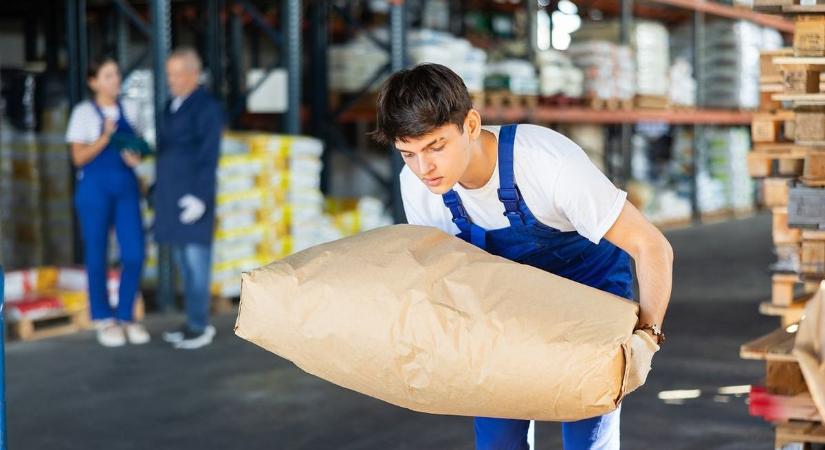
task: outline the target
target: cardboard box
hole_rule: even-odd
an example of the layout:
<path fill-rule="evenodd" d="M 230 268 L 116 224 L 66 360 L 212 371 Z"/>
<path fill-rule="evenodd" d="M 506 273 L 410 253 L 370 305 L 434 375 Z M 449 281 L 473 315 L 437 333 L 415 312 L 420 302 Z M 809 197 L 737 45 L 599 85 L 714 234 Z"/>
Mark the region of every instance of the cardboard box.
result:
<path fill-rule="evenodd" d="M 532 267 L 494 256 L 457 238 L 430 227 L 401 225 L 386 227 L 305 250 L 242 276 L 241 300 L 235 334 L 289 360 L 307 372 L 344 387 L 409 409 L 436 414 L 564 421 L 594 417 L 614 410 L 624 396 L 645 382 L 652 355 L 658 348 L 644 332 L 632 332 L 638 321 L 637 304 Z"/>
<path fill-rule="evenodd" d="M 825 16 L 800 16 L 797 20 L 795 25 L 794 42 L 794 54 L 797 56 L 814 57 L 825 56 Z"/>

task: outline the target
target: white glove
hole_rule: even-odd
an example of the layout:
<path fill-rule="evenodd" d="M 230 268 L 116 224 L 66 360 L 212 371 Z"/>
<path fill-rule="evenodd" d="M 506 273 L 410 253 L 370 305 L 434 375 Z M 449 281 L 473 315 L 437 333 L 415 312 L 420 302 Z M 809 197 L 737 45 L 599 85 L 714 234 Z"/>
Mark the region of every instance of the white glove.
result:
<path fill-rule="evenodd" d="M 178 206 L 183 209 L 179 217 L 180 221 L 184 224 L 188 225 L 193 223 L 200 219 L 205 214 L 206 206 L 204 202 L 198 198 L 190 194 L 186 194 L 178 201 Z"/>

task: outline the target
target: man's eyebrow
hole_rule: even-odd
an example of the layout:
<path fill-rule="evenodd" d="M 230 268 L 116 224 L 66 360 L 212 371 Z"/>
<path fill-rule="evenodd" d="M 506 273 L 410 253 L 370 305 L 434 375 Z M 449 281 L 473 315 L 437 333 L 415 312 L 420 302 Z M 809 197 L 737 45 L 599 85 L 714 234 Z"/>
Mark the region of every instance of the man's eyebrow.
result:
<path fill-rule="evenodd" d="M 430 142 L 422 147 L 421 150 L 426 149 L 446 139 L 443 137 L 439 137 Z M 400 149 L 396 147 L 396 149 L 400 152 L 409 152 L 411 151 L 407 150 Z"/>

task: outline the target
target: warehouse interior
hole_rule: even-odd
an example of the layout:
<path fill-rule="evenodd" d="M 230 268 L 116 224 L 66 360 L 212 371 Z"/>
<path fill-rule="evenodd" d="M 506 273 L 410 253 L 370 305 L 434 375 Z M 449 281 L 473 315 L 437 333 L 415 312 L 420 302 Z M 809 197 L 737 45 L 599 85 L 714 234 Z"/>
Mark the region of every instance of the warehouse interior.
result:
<path fill-rule="evenodd" d="M 813 449 L 825 447 L 825 381 L 823 340 L 808 347 L 796 335 L 825 335 L 820 323 L 821 281 L 825 279 L 825 116 L 825 92 L 819 89 L 825 67 L 825 4 L 820 0 L 34 0 L 0 3 L 0 271 L 4 297 L 0 368 L 0 449 L 148 448 L 201 449 L 476 449 L 472 417 L 419 413 L 337 385 L 302 370 L 292 362 L 234 335 L 242 302 L 241 275 L 308 249 L 407 221 L 399 175 L 405 164 L 399 152 L 370 138 L 376 126 L 379 88 L 394 73 L 428 63 L 444 65 L 460 77 L 484 125 L 533 124 L 552 129 L 570 139 L 645 218 L 659 229 L 673 248 L 673 284 L 664 332 L 646 384 L 622 401 L 621 446 L 627 449 Z M 119 115 L 133 124 L 149 150 L 134 167 L 145 255 L 132 313 L 152 338 L 147 344 L 104 349 L 93 301 L 91 266 L 77 198 L 84 171 L 76 163 L 71 130 L 75 110 L 96 100 L 90 67 L 103 56 L 119 69 Z M 162 151 L 175 136 L 163 135 L 179 97 L 169 78 L 169 62 L 183 57 L 179 49 L 191 49 L 199 60 L 200 87 L 222 112 L 213 204 L 207 301 L 215 341 L 190 352 L 165 338 L 169 329 L 191 320 L 189 279 L 174 244 L 166 243 L 155 221 L 162 215 Z M 126 282 L 125 248 L 113 225 L 105 230 L 105 296 L 115 306 Z M 562 449 L 562 430 L 557 422 L 536 421 L 528 439 L 530 449 Z"/>

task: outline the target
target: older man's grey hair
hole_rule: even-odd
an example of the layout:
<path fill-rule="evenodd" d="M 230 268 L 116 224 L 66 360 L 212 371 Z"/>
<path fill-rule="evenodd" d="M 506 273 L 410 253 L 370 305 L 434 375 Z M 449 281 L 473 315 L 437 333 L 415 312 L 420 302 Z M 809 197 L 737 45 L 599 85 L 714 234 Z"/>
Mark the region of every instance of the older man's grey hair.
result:
<path fill-rule="evenodd" d="M 169 60 L 179 58 L 185 65 L 189 69 L 200 73 L 202 66 L 202 61 L 198 54 L 193 48 L 187 47 L 182 47 L 174 50 L 169 56 Z"/>

